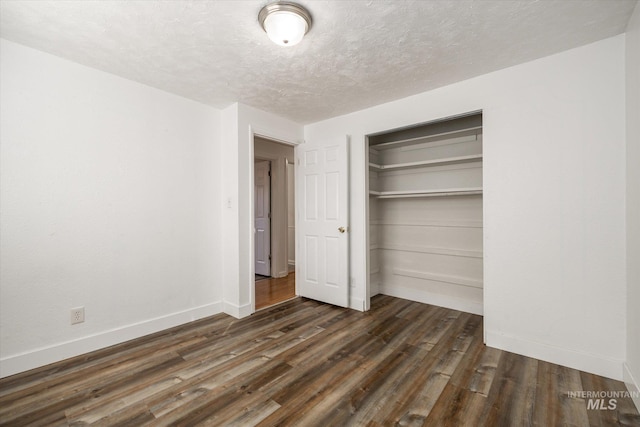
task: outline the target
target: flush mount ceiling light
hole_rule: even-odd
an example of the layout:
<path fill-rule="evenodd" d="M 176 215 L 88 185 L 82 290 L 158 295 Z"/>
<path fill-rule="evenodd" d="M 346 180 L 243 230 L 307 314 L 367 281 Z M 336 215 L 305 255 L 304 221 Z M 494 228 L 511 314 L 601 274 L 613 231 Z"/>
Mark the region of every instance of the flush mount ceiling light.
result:
<path fill-rule="evenodd" d="M 270 39 L 275 43 L 282 46 L 292 46 L 300 42 L 304 36 L 309 30 L 312 24 L 312 18 L 308 11 L 300 5 L 290 2 L 279 1 L 264 6 L 259 13 L 258 20 Z"/>

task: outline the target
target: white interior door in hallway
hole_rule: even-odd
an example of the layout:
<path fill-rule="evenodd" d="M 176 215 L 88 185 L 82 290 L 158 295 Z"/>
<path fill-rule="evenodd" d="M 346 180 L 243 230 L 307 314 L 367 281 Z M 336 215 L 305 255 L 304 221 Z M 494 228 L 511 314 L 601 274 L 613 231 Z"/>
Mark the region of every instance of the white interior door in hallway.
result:
<path fill-rule="evenodd" d="M 270 236 L 271 232 L 270 185 L 270 161 L 256 161 L 254 167 L 255 186 L 254 190 L 255 198 L 255 228 L 254 232 L 255 244 L 255 273 L 260 275 L 271 276 L 271 240 Z"/>

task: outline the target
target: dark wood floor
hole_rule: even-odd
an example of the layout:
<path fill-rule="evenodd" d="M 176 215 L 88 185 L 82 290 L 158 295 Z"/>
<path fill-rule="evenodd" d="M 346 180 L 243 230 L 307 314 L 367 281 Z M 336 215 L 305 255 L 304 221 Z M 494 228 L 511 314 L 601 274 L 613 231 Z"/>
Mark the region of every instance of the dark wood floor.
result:
<path fill-rule="evenodd" d="M 256 310 L 271 306 L 293 298 L 296 296 L 295 289 L 295 273 L 291 272 L 286 277 L 280 278 L 265 278 L 255 282 L 255 306 Z"/>
<path fill-rule="evenodd" d="M 623 383 L 486 347 L 482 343 L 482 318 L 474 315 L 380 295 L 372 300 L 372 309 L 367 314 L 299 298 L 240 320 L 222 314 L 106 349 L 0 380 L 0 424 L 5 425 L 128 425 L 321 426 L 381 426 L 404 425 L 455 426 L 534 426 L 640 425 L 640 417 L 629 399 L 618 399 L 616 410 L 587 410 L 586 400 L 568 396 L 569 391 L 625 390 Z"/>

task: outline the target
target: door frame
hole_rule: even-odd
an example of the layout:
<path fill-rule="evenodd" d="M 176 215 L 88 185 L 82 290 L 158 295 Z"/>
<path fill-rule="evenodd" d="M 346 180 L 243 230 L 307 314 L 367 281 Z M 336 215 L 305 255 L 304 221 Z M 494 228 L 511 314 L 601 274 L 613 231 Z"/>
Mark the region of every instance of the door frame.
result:
<path fill-rule="evenodd" d="M 293 147 L 294 151 L 294 186 L 298 189 L 295 158 L 296 160 L 298 152 L 297 147 L 300 143 L 284 140 L 267 132 L 251 126 L 249 128 L 250 137 L 249 152 L 251 164 L 253 164 L 255 157 L 255 138 L 258 137 L 274 142 Z M 256 312 L 255 304 L 255 237 L 250 239 L 250 255 L 251 259 L 250 284 L 250 294 L 251 314 Z M 248 195 L 250 212 L 255 212 L 255 177 L 254 168 L 251 166 L 249 179 L 252 184 L 250 187 L 250 194 Z M 251 214 L 250 229 L 252 237 L 255 227 L 255 216 Z M 298 205 L 298 197 L 295 197 L 295 214 L 297 219 Z M 296 280 L 295 292 L 298 296 L 298 285 Z M 298 242 L 297 232 L 294 244 L 297 246 Z M 264 160 L 270 160 L 273 166 L 273 159 L 264 158 Z M 284 253 L 288 263 L 288 253 Z M 296 263 L 296 275 L 298 268 L 298 263 Z M 273 270 L 273 262 L 272 264 L 272 272 Z M 273 250 L 273 245 L 270 249 Z"/>

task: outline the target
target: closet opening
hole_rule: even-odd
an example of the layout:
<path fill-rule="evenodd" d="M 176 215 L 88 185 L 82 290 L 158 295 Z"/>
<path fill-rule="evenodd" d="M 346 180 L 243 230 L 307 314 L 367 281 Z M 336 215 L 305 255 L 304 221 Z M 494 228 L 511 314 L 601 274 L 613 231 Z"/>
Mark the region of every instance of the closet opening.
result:
<path fill-rule="evenodd" d="M 367 136 L 369 198 L 368 203 L 368 229 L 369 251 L 367 263 L 369 267 L 368 289 L 369 297 L 383 294 L 477 314 L 483 314 L 483 255 L 482 112 L 474 112 L 466 114 Z"/>

